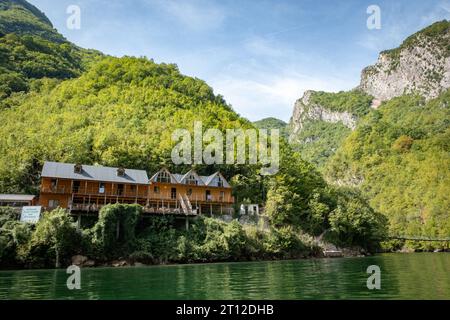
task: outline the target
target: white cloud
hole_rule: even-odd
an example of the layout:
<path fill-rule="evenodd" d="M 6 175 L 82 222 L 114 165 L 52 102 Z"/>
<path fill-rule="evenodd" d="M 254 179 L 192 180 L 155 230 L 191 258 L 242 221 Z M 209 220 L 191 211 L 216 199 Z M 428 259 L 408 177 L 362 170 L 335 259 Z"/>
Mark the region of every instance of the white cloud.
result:
<path fill-rule="evenodd" d="M 290 73 L 291 74 L 280 75 L 266 74 L 257 78 L 259 79 L 240 78 L 228 76 L 222 76 L 216 79 L 209 80 L 216 92 L 223 95 L 230 104 L 243 116 L 253 121 L 272 116 L 288 121 L 292 114 L 293 106 L 296 100 L 300 98 L 305 90 L 319 90 L 330 91 L 347 90 L 351 88 L 353 84 L 343 79 L 328 77 L 323 77 L 317 78 L 300 74 Z"/>

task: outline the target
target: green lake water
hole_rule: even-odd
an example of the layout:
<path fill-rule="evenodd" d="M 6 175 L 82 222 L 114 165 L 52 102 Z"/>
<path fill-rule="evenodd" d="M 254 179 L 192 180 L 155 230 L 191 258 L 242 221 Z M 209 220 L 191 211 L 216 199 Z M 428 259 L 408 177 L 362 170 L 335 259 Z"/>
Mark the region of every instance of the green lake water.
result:
<path fill-rule="evenodd" d="M 181 265 L 113 268 L 84 268 L 81 272 L 81 290 L 69 290 L 66 285 L 68 274 L 63 270 L 34 270 L 0 271 L 0 299 L 450 299 L 450 253 L 415 253 L 413 254 L 386 254 L 359 258 L 311 259 L 305 260 Z M 366 270 L 369 265 L 379 265 L 381 272 L 381 290 L 368 290 L 366 284 L 368 276 Z"/>

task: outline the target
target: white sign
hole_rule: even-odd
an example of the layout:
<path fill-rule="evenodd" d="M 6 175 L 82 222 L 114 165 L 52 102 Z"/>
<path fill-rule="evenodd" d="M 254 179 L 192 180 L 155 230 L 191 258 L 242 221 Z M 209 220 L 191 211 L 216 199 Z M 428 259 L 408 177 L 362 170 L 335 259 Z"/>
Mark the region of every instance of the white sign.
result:
<path fill-rule="evenodd" d="M 39 221 L 40 217 L 41 210 L 41 206 L 24 206 L 22 209 L 20 221 L 25 222 L 35 223 Z"/>

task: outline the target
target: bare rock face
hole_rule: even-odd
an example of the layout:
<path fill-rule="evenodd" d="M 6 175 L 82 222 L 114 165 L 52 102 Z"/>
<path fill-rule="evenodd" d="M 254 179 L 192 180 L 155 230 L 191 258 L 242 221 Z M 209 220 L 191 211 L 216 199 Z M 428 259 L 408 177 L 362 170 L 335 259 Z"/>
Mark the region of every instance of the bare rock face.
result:
<path fill-rule="evenodd" d="M 296 101 L 294 107 L 293 114 L 290 120 L 291 135 L 289 136 L 292 138 L 302 130 L 305 121 L 310 120 L 318 120 L 333 123 L 342 122 L 344 125 L 352 130 L 356 128 L 357 117 L 349 112 L 342 112 L 332 111 L 326 106 L 311 103 L 310 98 L 314 91 L 309 90 L 304 93 L 303 97 Z"/>
<path fill-rule="evenodd" d="M 450 29 L 447 22 L 440 22 L 442 31 L 437 35 L 426 30 L 431 30 L 432 26 L 419 33 L 410 37 L 398 48 L 380 53 L 377 63 L 364 69 L 361 76 L 360 89 L 369 94 L 382 101 L 388 100 L 401 95 L 415 92 L 423 96 L 428 100 L 437 97 L 441 92 L 450 87 L 450 54 L 448 45 L 450 42 Z"/>

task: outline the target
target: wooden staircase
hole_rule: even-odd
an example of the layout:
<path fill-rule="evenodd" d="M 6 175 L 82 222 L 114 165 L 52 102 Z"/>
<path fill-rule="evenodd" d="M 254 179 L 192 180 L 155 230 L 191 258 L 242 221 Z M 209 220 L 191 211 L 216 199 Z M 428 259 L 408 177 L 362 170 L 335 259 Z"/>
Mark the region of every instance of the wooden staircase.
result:
<path fill-rule="evenodd" d="M 193 211 L 192 206 L 188 197 L 186 196 L 188 195 L 183 195 L 179 194 L 179 198 L 181 206 L 183 211 L 186 215 L 191 214 L 193 214 Z"/>

